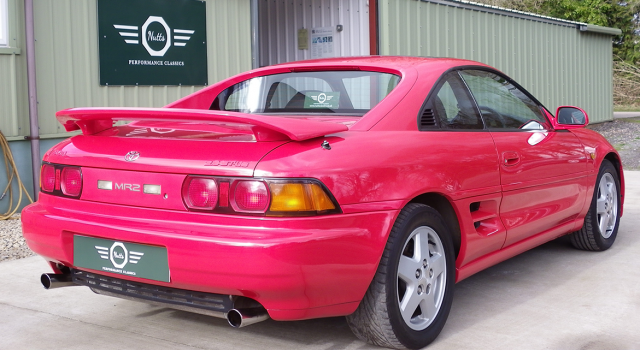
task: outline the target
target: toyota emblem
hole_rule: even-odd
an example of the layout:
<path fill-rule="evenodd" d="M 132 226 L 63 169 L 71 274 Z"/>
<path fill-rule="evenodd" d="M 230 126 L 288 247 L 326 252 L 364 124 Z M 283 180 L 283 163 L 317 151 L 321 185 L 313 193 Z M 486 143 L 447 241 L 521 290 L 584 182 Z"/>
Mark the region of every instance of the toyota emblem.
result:
<path fill-rule="evenodd" d="M 131 151 L 127 153 L 124 158 L 126 161 L 130 162 L 134 161 L 138 159 L 140 155 L 140 153 L 136 151 Z"/>

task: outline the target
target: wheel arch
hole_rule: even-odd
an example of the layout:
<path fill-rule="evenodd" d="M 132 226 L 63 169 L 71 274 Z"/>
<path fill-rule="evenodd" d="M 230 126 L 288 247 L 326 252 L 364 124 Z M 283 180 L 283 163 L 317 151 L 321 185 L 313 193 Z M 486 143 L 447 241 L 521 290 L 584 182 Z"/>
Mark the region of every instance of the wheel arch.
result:
<path fill-rule="evenodd" d="M 620 208 L 620 216 L 622 216 L 623 212 L 625 193 L 624 177 L 621 158 L 617 153 L 612 151 L 607 154 L 603 159 L 611 162 L 617 171 L 618 175 L 618 179 L 620 184 L 620 195 L 621 199 Z"/>
<path fill-rule="evenodd" d="M 459 220 L 456 212 L 452 204 L 448 198 L 441 194 L 437 193 L 424 193 L 414 198 L 408 203 L 418 203 L 427 205 L 433 208 L 440 213 L 451 231 L 454 245 L 456 259 L 459 254 L 461 246 L 461 232 Z"/>

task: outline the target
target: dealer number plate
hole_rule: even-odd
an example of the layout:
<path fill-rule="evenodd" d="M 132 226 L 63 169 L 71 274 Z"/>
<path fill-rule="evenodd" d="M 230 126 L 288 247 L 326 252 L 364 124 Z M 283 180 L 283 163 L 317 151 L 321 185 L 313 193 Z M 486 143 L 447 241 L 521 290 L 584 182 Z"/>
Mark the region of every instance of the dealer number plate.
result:
<path fill-rule="evenodd" d="M 170 277 L 168 264 L 167 251 L 166 247 L 154 246 L 102 239 L 78 235 L 74 235 L 74 266 L 88 268 L 93 270 L 102 271 L 158 281 L 170 282 Z"/>

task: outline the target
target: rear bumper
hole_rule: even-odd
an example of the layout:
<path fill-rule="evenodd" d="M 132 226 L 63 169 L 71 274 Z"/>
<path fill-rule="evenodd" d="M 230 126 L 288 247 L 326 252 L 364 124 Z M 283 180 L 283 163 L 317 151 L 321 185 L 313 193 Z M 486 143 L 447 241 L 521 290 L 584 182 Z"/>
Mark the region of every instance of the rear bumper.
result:
<path fill-rule="evenodd" d="M 100 271 L 96 272 L 118 278 L 176 288 L 211 293 L 243 296 L 256 300 L 266 308 L 272 318 L 278 320 L 290 320 L 345 315 L 353 312 L 366 291 L 375 272 L 391 226 L 397 214 L 397 210 L 391 210 L 301 218 L 240 217 L 129 207 L 68 199 L 41 194 L 39 201 L 25 208 L 22 213 L 23 230 L 28 246 L 47 260 L 75 268 L 73 256 L 73 236 L 77 234 L 126 242 L 147 244 L 167 247 L 171 282 L 165 283 Z"/>

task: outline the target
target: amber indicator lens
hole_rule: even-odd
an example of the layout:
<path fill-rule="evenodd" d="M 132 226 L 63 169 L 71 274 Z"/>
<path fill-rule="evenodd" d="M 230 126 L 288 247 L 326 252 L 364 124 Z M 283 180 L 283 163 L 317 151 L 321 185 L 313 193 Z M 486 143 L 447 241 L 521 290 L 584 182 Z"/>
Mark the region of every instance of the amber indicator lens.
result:
<path fill-rule="evenodd" d="M 320 185 L 313 183 L 270 183 L 270 187 L 272 195 L 272 199 L 270 211 L 275 212 L 303 212 L 332 210 L 336 207 Z"/>

